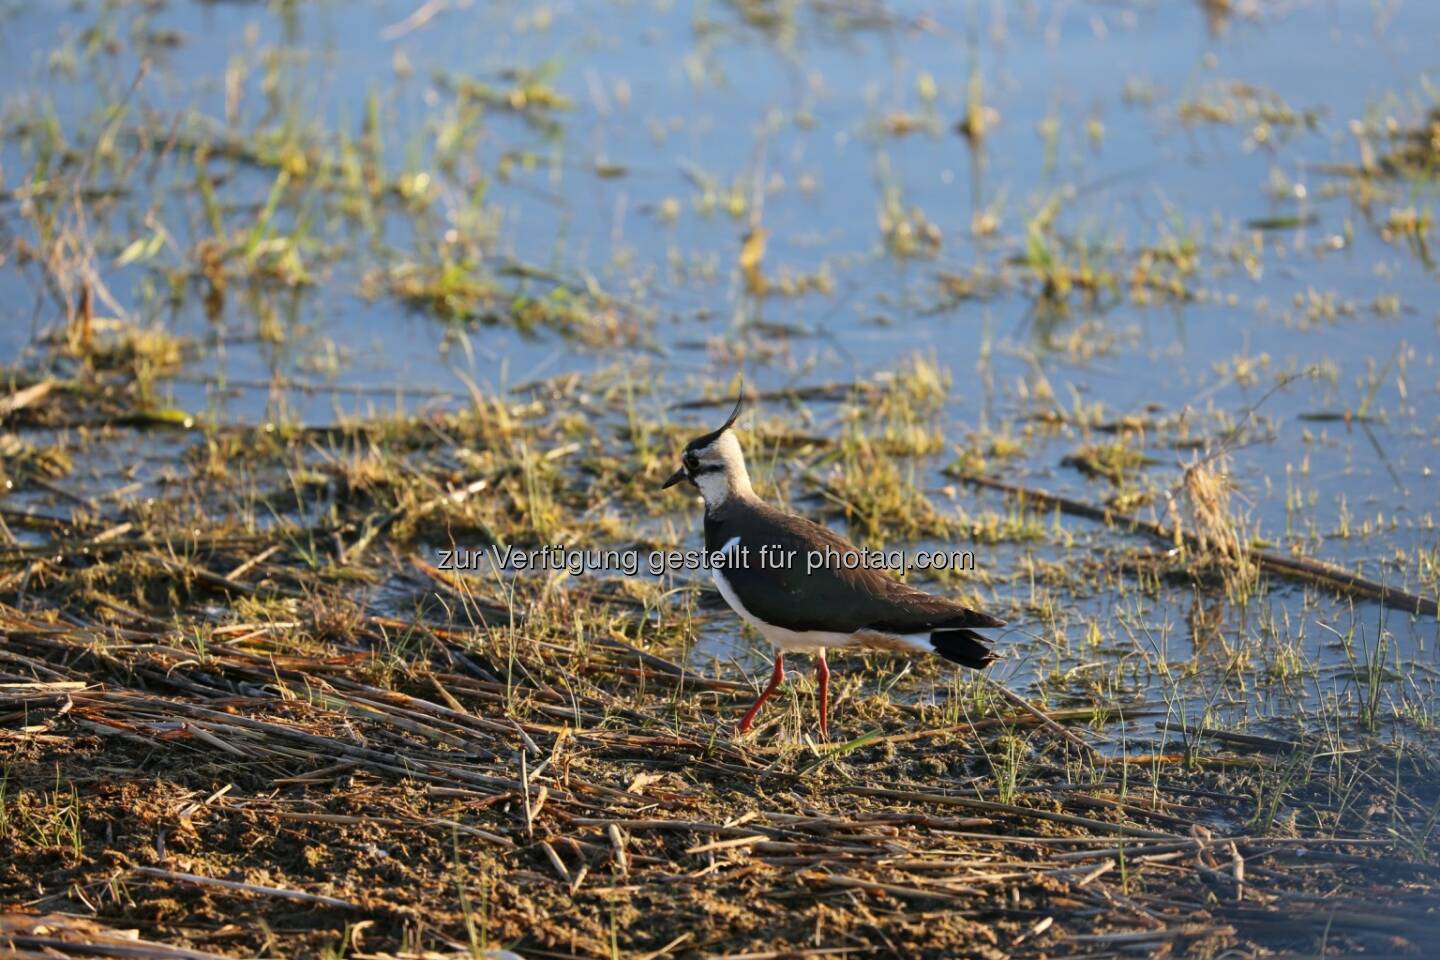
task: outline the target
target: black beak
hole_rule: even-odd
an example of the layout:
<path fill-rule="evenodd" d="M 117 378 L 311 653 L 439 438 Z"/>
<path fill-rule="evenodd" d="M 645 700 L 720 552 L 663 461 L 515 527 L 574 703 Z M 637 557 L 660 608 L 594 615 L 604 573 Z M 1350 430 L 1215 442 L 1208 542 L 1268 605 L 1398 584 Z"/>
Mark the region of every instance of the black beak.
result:
<path fill-rule="evenodd" d="M 689 478 L 683 467 L 669 477 L 662 485 L 661 489 L 667 489 Z"/>

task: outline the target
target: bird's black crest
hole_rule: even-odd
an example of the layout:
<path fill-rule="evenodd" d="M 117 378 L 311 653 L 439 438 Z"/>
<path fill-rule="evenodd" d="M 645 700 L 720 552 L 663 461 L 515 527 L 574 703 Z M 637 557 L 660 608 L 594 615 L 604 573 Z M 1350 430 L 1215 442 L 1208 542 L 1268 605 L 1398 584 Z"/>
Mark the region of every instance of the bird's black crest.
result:
<path fill-rule="evenodd" d="M 727 419 L 722 426 L 711 432 L 691 440 L 686 446 L 686 450 L 696 450 L 708 446 L 735 423 L 742 409 L 744 394 L 744 385 L 742 377 L 737 394 L 735 404 Z"/>

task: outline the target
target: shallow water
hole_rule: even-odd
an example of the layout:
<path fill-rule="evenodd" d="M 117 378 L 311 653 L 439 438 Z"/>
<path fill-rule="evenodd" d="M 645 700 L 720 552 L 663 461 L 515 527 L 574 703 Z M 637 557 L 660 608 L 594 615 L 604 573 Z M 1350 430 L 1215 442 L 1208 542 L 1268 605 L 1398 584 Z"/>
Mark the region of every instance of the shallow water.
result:
<path fill-rule="evenodd" d="M 37 139 L 19 129 L 52 114 L 65 142 L 82 151 L 136 126 L 175 131 L 177 117 L 198 115 L 243 141 L 289 129 L 330 148 L 358 137 L 373 96 L 385 171 L 432 177 L 426 204 L 384 206 L 368 227 L 336 210 L 334 197 L 285 198 L 274 213 L 277 230 L 303 222 L 311 287 L 234 289 L 213 319 L 192 288 L 172 302 L 161 273 L 178 262 L 168 249 L 124 267 L 116 260 L 158 220 L 182 249 L 207 231 L 189 160 L 164 151 L 92 218 L 116 307 L 202 345 L 181 376 L 160 384 L 168 403 L 230 423 L 287 417 L 314 424 L 368 412 L 460 401 L 468 379 L 494 390 L 574 370 L 619 367 L 658 384 L 652 409 L 719 387 L 738 368 L 760 390 L 873 376 L 922 353 L 951 374 L 941 425 L 950 444 L 1048 412 L 1186 415 L 1202 440 L 1245 425 L 1231 462 L 1246 514 L 1268 540 L 1311 529 L 1311 553 L 1434 595 L 1440 420 L 1435 269 L 1425 242 L 1385 233 L 1393 210 L 1433 211 L 1435 184 L 1395 178 L 1365 207 L 1336 167 L 1362 159 L 1355 123 L 1415 125 L 1434 101 L 1440 8 L 1422 2 L 1253 4 L 1110 3 L 934 5 L 649 3 L 443 5 L 421 24 L 414 5 L 183 3 L 162 6 L 16 5 L 0 21 L 0 71 L 8 136 L 0 150 L 7 191 L 36 179 Z M 367 274 L 431 248 L 453 227 L 479 234 L 489 264 L 524 265 L 530 278 L 505 278 L 506 295 L 549 296 L 554 278 L 613 298 L 612 324 L 578 333 L 448 323 L 367 288 Z M 1095 656 L 1075 645 L 1093 620 L 1120 625 L 1113 663 L 1162 643 L 1175 661 L 1195 655 L 1194 596 L 1175 589 L 1158 602 L 1103 585 L 1063 612 L 1059 639 L 1025 626 L 1023 579 L 1013 574 L 1033 557 L 1068 564 L 1131 540 L 1067 520 L 1084 539 L 1067 554 L 1039 544 L 976 548 L 1000 595 L 1021 602 L 1008 674 L 1016 679 Z M 1398 661 L 1435 664 L 1435 624 L 1278 585 L 1248 612 L 1222 611 L 1220 636 L 1260 636 L 1267 611 L 1313 658 L 1346 669 L 1320 622 L 1393 634 Z M 35 269 L 12 263 L 0 272 L 0 358 L 40 354 L 35 340 L 59 318 Z M 512 70 L 535 70 L 572 108 L 521 114 L 495 108 L 464 126 L 444 77 L 465 76 L 510 89 Z M 1027 484 L 1098 503 L 1113 490 L 1059 464 L 1082 440 L 1070 430 L 1037 433 L 1003 472 Z M 1038 217 L 1052 255 L 1114 273 L 1116 290 L 1049 303 L 1024 263 Z M 1194 256 L 1184 296 L 1137 303 L 1129 279 L 1146 247 Z M 228 219 L 252 222 L 277 177 L 274 167 L 234 162 L 217 192 Z M 737 267 L 745 236 L 758 223 L 766 230 L 765 277 L 818 278 L 820 290 L 754 297 Z M 741 652 L 731 630 L 712 627 L 691 655 L 700 663 Z M 1192 455 L 1160 431 L 1147 451 L 1167 477 Z M 956 132 L 976 90 L 992 124 L 978 141 Z M 910 222 L 916 249 L 903 256 L 881 226 L 896 213 Z M 1262 680 L 1225 694 L 1283 715 Z M 946 454 L 929 460 L 919 479 L 944 502 Z M 977 276 L 981 295 L 953 302 L 941 276 Z M 969 511 L 1006 509 L 999 497 L 957 489 L 954 498 Z M 1154 697 L 1157 680 L 1146 668 L 1113 694 Z M 7 230 L 28 238 L 14 195 L 6 195 Z M 1056 684 L 1082 698 L 1095 693 L 1074 676 Z M 1186 710 L 1202 711 L 1216 688 L 1202 687 Z M 816 430 L 836 427 L 823 404 Z"/>

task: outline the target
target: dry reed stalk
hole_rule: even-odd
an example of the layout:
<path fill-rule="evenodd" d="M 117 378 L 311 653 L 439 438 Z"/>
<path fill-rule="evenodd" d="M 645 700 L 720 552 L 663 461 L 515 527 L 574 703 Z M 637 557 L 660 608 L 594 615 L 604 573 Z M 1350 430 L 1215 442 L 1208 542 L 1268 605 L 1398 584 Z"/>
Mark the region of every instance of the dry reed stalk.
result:
<path fill-rule="evenodd" d="M 1042 819 L 1084 828 L 1102 833 L 1109 832 L 1150 839 L 1173 839 L 1173 835 L 1149 829 L 1049 811 L 990 801 L 915 791 L 851 786 L 844 786 L 837 789 L 858 795 L 940 805 L 957 806 L 1031 819 Z"/>
<path fill-rule="evenodd" d="M 1421 615 L 1440 616 L 1440 605 L 1435 598 L 1415 595 L 1357 575 L 1347 570 L 1322 561 L 1282 556 L 1252 547 L 1246 547 L 1247 557 L 1261 568 L 1293 580 L 1324 585 L 1341 594 L 1377 599 L 1390 607 Z M 1195 536 L 1148 521 L 1117 514 L 1110 510 L 1040 490 L 972 474 L 958 476 L 961 482 L 1006 493 L 1068 514 L 1098 521 L 1121 528 L 1144 533 L 1167 543 L 1173 543 L 1177 537 L 1198 545 Z"/>
<path fill-rule="evenodd" d="M 86 956 L 136 958 L 140 960 L 226 960 L 224 955 L 142 939 L 135 929 L 115 929 L 85 918 L 54 914 L 38 915 L 0 912 L 0 945 L 11 951 L 17 960 L 46 960 L 66 956 Z"/>
<path fill-rule="evenodd" d="M 987 687 L 997 692 L 1012 705 L 1019 707 L 1040 722 L 1043 727 L 1064 742 L 1074 747 L 1082 754 L 1092 758 L 1100 755 L 1096 749 L 1062 726 L 1030 702 L 987 675 L 981 675 Z"/>
<path fill-rule="evenodd" d="M 132 868 L 132 872 L 138 875 L 178 882 L 235 890 L 265 896 L 288 899 L 342 909 L 359 910 L 359 906 L 346 900 L 299 891 L 207 877 L 152 867 L 138 866 Z"/>

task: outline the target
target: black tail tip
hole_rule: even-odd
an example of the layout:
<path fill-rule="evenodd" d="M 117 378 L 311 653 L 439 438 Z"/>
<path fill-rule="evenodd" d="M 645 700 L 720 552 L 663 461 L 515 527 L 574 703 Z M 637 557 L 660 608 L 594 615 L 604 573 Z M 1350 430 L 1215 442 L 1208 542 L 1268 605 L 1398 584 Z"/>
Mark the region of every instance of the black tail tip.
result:
<path fill-rule="evenodd" d="M 943 658 L 973 669 L 980 670 L 997 660 L 998 656 L 992 652 L 981 635 L 970 629 L 948 629 L 931 632 L 930 641 L 934 652 Z"/>

